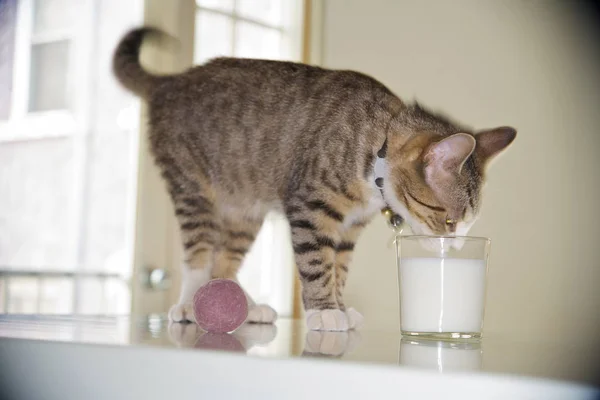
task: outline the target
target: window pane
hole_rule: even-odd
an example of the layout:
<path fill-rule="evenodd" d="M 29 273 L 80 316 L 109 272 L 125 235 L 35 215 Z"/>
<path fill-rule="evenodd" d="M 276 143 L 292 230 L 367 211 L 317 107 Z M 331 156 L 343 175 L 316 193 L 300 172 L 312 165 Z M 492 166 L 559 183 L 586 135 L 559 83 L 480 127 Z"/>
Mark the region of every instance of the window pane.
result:
<path fill-rule="evenodd" d="M 281 59 L 281 34 L 279 31 L 244 22 L 239 22 L 236 27 L 236 44 L 235 55 L 239 57 L 272 59 Z"/>
<path fill-rule="evenodd" d="M 8 312 L 18 314 L 29 314 L 37 312 L 38 304 L 38 280 L 35 278 L 10 278 L 8 287 L 9 297 Z"/>
<path fill-rule="evenodd" d="M 68 314 L 73 312 L 73 279 L 67 278 L 49 278 L 41 280 L 40 285 L 41 285 L 40 292 L 41 297 L 40 302 L 40 313 L 49 314 Z"/>
<path fill-rule="evenodd" d="M 11 107 L 11 98 L 13 74 L 13 64 L 14 48 L 15 32 L 16 10 L 16 0 L 0 0 L 0 120 L 8 119 Z"/>
<path fill-rule="evenodd" d="M 72 28 L 76 19 L 78 0 L 34 0 L 34 21 L 33 28 L 34 34 L 44 34 L 52 31 L 70 29 Z"/>
<path fill-rule="evenodd" d="M 68 137 L 61 139 L 0 143 L 0 220 L 0 268 L 25 269 L 47 268 L 52 270 L 73 268 L 73 263 L 70 234 L 73 217 L 72 189 L 74 172 L 73 143 Z"/>
<path fill-rule="evenodd" d="M 29 111 L 39 111 L 67 109 L 67 82 L 69 47 L 69 41 L 59 41 L 57 42 L 33 45 L 31 51 L 30 93 L 29 104 Z"/>
<path fill-rule="evenodd" d="M 80 295 L 77 313 L 91 315 L 125 315 L 130 313 L 131 305 L 131 297 L 130 290 L 126 281 L 116 278 L 84 278 L 80 280 Z"/>
<path fill-rule="evenodd" d="M 131 313 L 131 294 L 127 282 L 120 279 L 110 278 L 106 282 L 103 295 L 105 299 L 104 308 L 104 313 L 110 315 L 125 315 Z"/>
<path fill-rule="evenodd" d="M 195 63 L 199 64 L 205 62 L 210 59 L 219 56 L 230 56 L 232 48 L 232 21 L 229 17 L 214 13 L 201 10 L 197 12 L 195 36 Z"/>
<path fill-rule="evenodd" d="M 103 296 L 104 288 L 104 279 L 92 278 L 84 278 L 79 280 L 79 286 L 80 298 L 76 312 L 78 314 L 98 315 L 103 314 L 105 300 Z"/>
<path fill-rule="evenodd" d="M 196 4 L 201 7 L 203 7 L 217 10 L 227 12 L 233 12 L 233 0 L 196 0 Z"/>
<path fill-rule="evenodd" d="M 282 0 L 238 0 L 236 12 L 241 16 L 265 23 L 274 26 L 278 27 L 282 25 L 283 14 L 282 5 Z"/>

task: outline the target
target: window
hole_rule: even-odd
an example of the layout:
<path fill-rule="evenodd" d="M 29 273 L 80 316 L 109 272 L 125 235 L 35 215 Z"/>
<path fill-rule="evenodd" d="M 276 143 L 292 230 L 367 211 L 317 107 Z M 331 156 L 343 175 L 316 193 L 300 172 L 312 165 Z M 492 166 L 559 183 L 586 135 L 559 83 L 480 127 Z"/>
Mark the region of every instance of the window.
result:
<path fill-rule="evenodd" d="M 33 20 L 30 41 L 30 46 L 28 112 L 68 109 L 68 93 L 69 59 L 77 9 L 77 3 L 73 0 L 35 0 L 30 14 Z"/>
<path fill-rule="evenodd" d="M 217 56 L 228 56 L 282 60 L 300 61 L 302 45 L 303 2 L 299 0 L 197 0 L 195 51 L 194 58 L 197 65 Z M 291 316 L 293 312 L 294 274 L 294 264 L 289 227 L 288 223 L 284 216 L 271 212 L 266 218 L 257 238 L 244 262 L 239 278 L 240 282 L 258 303 L 269 303 L 281 316 Z"/>
<path fill-rule="evenodd" d="M 195 55 L 195 62 L 199 64 L 218 56 L 227 56 L 300 61 L 301 41 L 302 1 L 295 0 L 197 0 Z"/>
<path fill-rule="evenodd" d="M 7 84 L 7 89 L 2 90 L 0 105 L 0 141 L 23 140 L 32 137 L 44 137 L 71 134 L 76 130 L 75 116 L 70 113 L 74 104 L 80 103 L 80 97 L 85 90 L 85 86 L 77 91 L 73 90 L 77 79 L 77 70 L 82 68 L 82 51 L 88 43 L 89 36 L 85 34 L 86 29 L 81 22 L 87 19 L 81 17 L 89 12 L 89 1 L 65 0 L 3 0 L 0 4 L 7 12 L 4 17 L 7 21 L 0 29 L 0 36 L 7 46 L 6 51 L 8 56 L 0 61 L 0 79 Z"/>
<path fill-rule="evenodd" d="M 135 173 L 138 101 L 119 86 L 112 76 L 110 63 L 115 45 L 127 29 L 140 23 L 141 12 L 140 1 L 96 0 L 0 0 L 0 194 L 0 313 L 101 314 L 126 314 L 130 311 L 131 239 Z"/>

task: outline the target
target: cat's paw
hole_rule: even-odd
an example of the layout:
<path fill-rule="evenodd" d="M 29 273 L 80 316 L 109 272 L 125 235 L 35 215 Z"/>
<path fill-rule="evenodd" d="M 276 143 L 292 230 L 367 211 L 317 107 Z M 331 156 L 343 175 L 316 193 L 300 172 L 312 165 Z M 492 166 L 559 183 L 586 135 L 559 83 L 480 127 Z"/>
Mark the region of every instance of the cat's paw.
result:
<path fill-rule="evenodd" d="M 348 317 L 344 311 L 338 309 L 316 310 L 312 309 L 305 312 L 307 326 L 309 330 L 326 331 L 346 331 L 350 329 L 349 321 Z"/>
<path fill-rule="evenodd" d="M 194 347 L 195 344 L 200 336 L 204 334 L 204 332 L 198 325 L 194 324 L 174 322 L 170 322 L 168 328 L 168 334 L 170 341 L 174 344 L 179 347 Z"/>
<path fill-rule="evenodd" d="M 196 323 L 192 303 L 184 303 L 182 304 L 177 304 L 173 305 L 169 311 L 168 315 L 170 322 L 191 322 Z"/>
<path fill-rule="evenodd" d="M 278 316 L 276 311 L 271 307 L 265 304 L 258 304 L 250 307 L 246 321 L 246 322 L 251 323 L 267 324 L 271 324 L 275 322 Z"/>
<path fill-rule="evenodd" d="M 361 313 L 359 313 L 356 309 L 352 308 L 348 308 L 347 310 L 346 308 L 346 315 L 348 319 L 349 327 L 350 329 L 354 329 L 358 328 L 362 326 L 364 321 L 364 318 Z"/>
<path fill-rule="evenodd" d="M 360 335 L 357 331 L 339 332 L 327 332 L 311 331 L 307 333 L 303 355 L 306 356 L 329 356 L 338 357 L 350 352 L 357 346 L 361 339 Z"/>

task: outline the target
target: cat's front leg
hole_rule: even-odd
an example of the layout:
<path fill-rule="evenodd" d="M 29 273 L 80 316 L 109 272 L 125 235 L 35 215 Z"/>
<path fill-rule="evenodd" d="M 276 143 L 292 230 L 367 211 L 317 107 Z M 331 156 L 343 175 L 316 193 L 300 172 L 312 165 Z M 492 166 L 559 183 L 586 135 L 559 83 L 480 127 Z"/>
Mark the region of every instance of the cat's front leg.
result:
<path fill-rule="evenodd" d="M 325 201 L 310 199 L 302 199 L 287 205 L 286 210 L 292 231 L 292 240 L 296 262 L 302 284 L 302 294 L 305 310 L 307 326 L 310 330 L 335 331 L 347 331 L 350 327 L 348 317 L 344 310 L 343 304 L 338 301 L 337 292 L 335 260 L 336 256 L 336 248 L 341 239 L 339 234 L 344 217 L 341 213 Z"/>
<path fill-rule="evenodd" d="M 344 309 L 348 318 L 350 329 L 356 328 L 361 326 L 363 322 L 363 317 L 358 311 L 353 308 L 346 308 L 344 304 L 343 297 L 344 290 L 350 264 L 356 241 L 368 222 L 365 220 L 356 222 L 341 233 L 341 239 L 336 248 L 335 264 L 336 288 L 336 297 L 341 309 Z"/>

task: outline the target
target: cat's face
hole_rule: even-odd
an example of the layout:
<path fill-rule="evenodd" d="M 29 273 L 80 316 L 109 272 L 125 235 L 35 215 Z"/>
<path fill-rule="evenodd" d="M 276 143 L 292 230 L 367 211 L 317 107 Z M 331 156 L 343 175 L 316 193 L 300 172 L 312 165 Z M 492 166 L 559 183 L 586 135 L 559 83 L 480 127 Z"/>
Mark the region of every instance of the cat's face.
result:
<path fill-rule="evenodd" d="M 516 132 L 513 128 L 501 127 L 474 135 L 463 133 L 453 134 L 440 140 L 440 136 L 424 132 L 414 136 L 409 142 L 398 145 L 397 152 L 401 157 L 388 157 L 390 187 L 389 190 L 390 206 L 408 222 L 414 234 L 435 235 L 466 236 L 479 214 L 482 188 L 484 184 L 484 172 L 490 161 L 507 147 L 515 138 Z"/>

